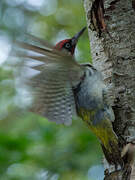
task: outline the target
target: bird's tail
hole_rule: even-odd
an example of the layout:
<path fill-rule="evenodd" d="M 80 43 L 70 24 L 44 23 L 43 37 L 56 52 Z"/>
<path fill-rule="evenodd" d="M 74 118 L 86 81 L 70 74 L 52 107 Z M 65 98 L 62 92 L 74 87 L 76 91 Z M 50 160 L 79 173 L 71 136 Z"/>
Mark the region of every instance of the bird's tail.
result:
<path fill-rule="evenodd" d="M 122 165 L 120 166 L 123 167 L 123 161 L 121 157 L 121 154 L 118 142 L 118 139 L 113 129 L 111 121 L 113 116 L 113 112 L 106 108 L 107 109 L 103 108 L 105 109 L 100 109 L 96 111 L 87 111 L 89 110 L 80 109 L 79 114 L 87 124 L 87 125 L 92 132 L 96 135 L 100 142 L 104 153 L 105 157 L 109 164 L 115 165 L 116 168 L 118 165 Z"/>
<path fill-rule="evenodd" d="M 109 127 L 109 124 L 112 122 L 105 121 L 101 123 L 103 124 L 99 126 L 95 126 L 92 130 L 97 136 L 100 141 L 105 157 L 109 164 L 115 165 L 117 167 L 119 165 L 123 166 L 123 161 L 121 157 L 121 154 L 120 149 L 118 143 L 118 139 L 115 133 L 111 127 Z"/>
<path fill-rule="evenodd" d="M 120 165 L 123 166 L 123 161 L 121 157 L 121 154 L 120 149 L 118 144 L 118 140 L 117 137 L 113 131 L 112 129 L 112 132 L 107 132 L 108 136 L 107 134 L 107 137 L 103 137 L 105 138 L 105 141 L 102 141 L 101 139 L 101 143 L 102 149 L 104 153 L 105 157 L 109 164 L 114 164 L 116 166 Z M 101 137 L 98 138 L 102 139 Z"/>

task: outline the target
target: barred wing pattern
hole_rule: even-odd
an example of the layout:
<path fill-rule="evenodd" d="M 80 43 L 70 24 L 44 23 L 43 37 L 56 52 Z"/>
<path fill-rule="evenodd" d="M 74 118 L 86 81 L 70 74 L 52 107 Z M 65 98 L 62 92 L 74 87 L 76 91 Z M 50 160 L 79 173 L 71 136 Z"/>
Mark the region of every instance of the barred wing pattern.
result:
<path fill-rule="evenodd" d="M 16 56 L 24 59 L 31 60 L 37 60 L 42 62 L 43 64 L 36 66 L 30 67 L 37 70 L 41 73 L 29 79 L 27 84 L 31 87 L 32 91 L 33 101 L 32 106 L 30 109 L 31 111 L 39 114 L 47 118 L 51 121 L 55 121 L 57 123 L 62 123 L 67 125 L 71 124 L 73 115 L 76 114 L 76 109 L 73 91 L 72 88 L 80 83 L 81 79 L 84 75 L 84 67 L 78 64 L 71 55 L 66 54 L 68 53 L 58 51 L 46 42 L 37 38 L 38 37 L 30 36 L 35 40 L 39 42 L 44 47 L 42 48 L 37 46 L 22 42 L 16 42 L 17 46 L 21 47 L 20 51 L 16 49 Z M 25 52 L 22 52 L 21 49 L 29 50 L 37 53 L 40 55 L 30 55 Z"/>

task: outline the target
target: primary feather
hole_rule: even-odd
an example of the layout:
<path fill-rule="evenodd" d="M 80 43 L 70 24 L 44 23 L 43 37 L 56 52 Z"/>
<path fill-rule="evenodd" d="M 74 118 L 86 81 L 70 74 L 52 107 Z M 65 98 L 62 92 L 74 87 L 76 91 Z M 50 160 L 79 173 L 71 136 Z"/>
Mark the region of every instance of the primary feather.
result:
<path fill-rule="evenodd" d="M 27 79 L 27 83 L 31 88 L 33 99 L 32 108 L 31 106 L 31 111 L 39 114 L 47 118 L 51 121 L 55 121 L 56 123 L 71 124 L 72 118 L 76 113 L 75 103 L 73 91 L 73 87 L 80 83 L 81 79 L 84 75 L 84 68 L 75 61 L 73 57 L 65 52 L 61 52 L 56 49 L 45 41 L 38 39 L 33 36 L 31 37 L 40 43 L 45 46 L 42 49 L 41 47 L 22 42 L 16 42 L 16 45 L 26 50 L 33 51 L 37 53 L 37 55 L 30 55 L 25 52 L 20 51 L 16 50 L 16 55 L 22 58 L 26 58 L 28 60 L 37 60 L 43 63 L 42 64 L 31 67 L 32 68 L 39 71 L 39 74 L 31 78 Z"/>

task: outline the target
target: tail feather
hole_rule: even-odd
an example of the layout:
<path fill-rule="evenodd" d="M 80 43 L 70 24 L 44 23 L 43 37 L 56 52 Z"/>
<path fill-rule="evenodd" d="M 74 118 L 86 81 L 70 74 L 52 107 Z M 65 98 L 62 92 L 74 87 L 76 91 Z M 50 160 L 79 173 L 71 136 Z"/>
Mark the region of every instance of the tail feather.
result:
<path fill-rule="evenodd" d="M 92 126 L 90 125 L 89 127 L 92 131 L 98 138 L 100 141 L 104 155 L 105 155 L 105 157 L 109 164 L 115 165 L 116 168 L 119 165 L 123 166 L 123 161 L 121 157 L 121 154 L 118 142 L 118 139 L 115 133 L 112 128 L 108 126 L 107 128 L 107 126 L 108 122 L 110 125 L 110 122 L 106 121 L 106 126 L 101 125 L 101 124 L 97 126 Z"/>
<path fill-rule="evenodd" d="M 123 161 L 121 157 L 121 155 L 118 144 L 116 141 L 109 140 L 108 143 L 107 147 L 104 146 L 104 144 L 101 144 L 103 152 L 105 156 L 105 157 L 109 164 L 115 165 L 116 169 L 118 165 L 121 165 L 122 168 L 123 164 Z"/>
<path fill-rule="evenodd" d="M 118 139 L 115 133 L 112 128 L 106 127 L 107 128 L 102 128 L 100 125 L 98 128 L 98 132 L 100 132 L 99 134 L 95 133 L 99 139 L 102 147 L 103 152 L 105 156 L 105 157 L 109 164 L 115 165 L 117 167 L 119 165 L 123 166 L 123 161 L 121 157 L 121 154 L 118 142 Z"/>
<path fill-rule="evenodd" d="M 118 139 L 114 131 L 113 130 L 111 122 L 107 119 L 104 119 L 106 120 L 102 120 L 99 124 L 93 125 L 91 122 L 91 124 L 87 122 L 89 126 L 89 127 L 93 133 L 97 136 L 100 141 L 104 155 L 105 155 L 105 157 L 109 164 L 115 165 L 117 167 L 119 165 L 123 166 L 123 161 L 121 157 L 121 154 L 118 142 Z"/>

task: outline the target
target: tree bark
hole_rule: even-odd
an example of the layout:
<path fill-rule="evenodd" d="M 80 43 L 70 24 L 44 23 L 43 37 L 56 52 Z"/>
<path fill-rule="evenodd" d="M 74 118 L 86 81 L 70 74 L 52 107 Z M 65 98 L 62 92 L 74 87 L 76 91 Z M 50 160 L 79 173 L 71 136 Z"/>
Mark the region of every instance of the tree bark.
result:
<path fill-rule="evenodd" d="M 113 123 L 113 127 L 119 139 L 120 148 L 122 149 L 127 144 L 128 144 L 124 150 L 125 159 L 125 163 L 126 173 L 130 172 L 130 167 L 133 166 L 134 155 L 135 133 L 135 0 L 84 0 L 84 5 L 86 13 L 89 39 L 90 39 L 91 53 L 94 67 L 95 67 L 102 72 L 104 80 L 108 88 L 110 102 L 113 108 L 115 115 L 115 120 Z M 124 180 L 125 169 L 111 173 L 107 173 L 105 179 L 107 180 L 109 179 Z M 132 169 L 132 175 L 125 178 L 125 180 L 130 179 L 135 180 L 135 173 Z"/>

